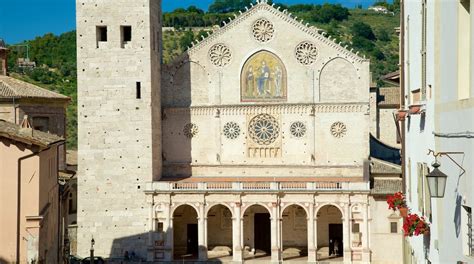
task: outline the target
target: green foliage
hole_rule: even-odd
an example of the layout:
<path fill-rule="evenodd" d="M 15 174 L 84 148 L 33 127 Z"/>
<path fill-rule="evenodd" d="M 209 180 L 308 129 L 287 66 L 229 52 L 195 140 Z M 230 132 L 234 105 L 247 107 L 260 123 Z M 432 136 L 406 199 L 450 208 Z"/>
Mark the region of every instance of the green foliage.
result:
<path fill-rule="evenodd" d="M 215 0 L 214 3 L 209 6 L 209 12 L 212 13 L 225 13 L 234 12 L 236 11 L 243 10 L 245 7 L 251 5 L 249 4 L 256 1 L 248 0 Z"/>
<path fill-rule="evenodd" d="M 364 38 L 370 41 L 376 40 L 376 38 L 371 26 L 363 22 L 357 22 L 353 24 L 351 28 L 351 31 L 354 37 L 359 37 Z"/>
<path fill-rule="evenodd" d="M 393 3 L 391 4 L 385 1 L 378 1 L 373 4 L 373 6 L 382 6 L 386 7 L 388 11 L 395 12 L 399 12 L 400 10 L 400 0 L 393 0 Z"/>
<path fill-rule="evenodd" d="M 36 62 L 38 67 L 31 69 L 21 69 L 16 66 L 17 58 L 26 58 L 26 48 L 22 46 L 21 47 L 11 46 L 9 57 L 9 67 L 12 77 L 20 79 L 29 82 L 53 91 L 69 96 L 71 100 L 67 110 L 67 135 L 68 139 L 67 144 L 68 148 L 73 149 L 77 147 L 77 85 L 76 62 L 76 31 L 71 31 L 58 36 L 51 34 L 47 34 L 41 37 L 37 37 L 33 40 L 21 43 L 21 45 L 28 44 L 30 48 L 30 60 Z"/>
<path fill-rule="evenodd" d="M 192 45 L 192 43 L 194 40 L 194 33 L 190 30 L 186 30 L 188 31 L 185 31 L 184 35 L 180 38 L 179 43 L 181 49 L 184 50 L 185 50 Z"/>
<path fill-rule="evenodd" d="M 312 10 L 310 12 L 312 20 L 312 22 L 321 23 L 328 23 L 332 21 L 330 20 L 342 21 L 348 19 L 348 18 L 350 14 L 348 9 L 344 7 L 343 7 L 339 4 L 334 5 L 326 3 L 322 5 L 314 5 Z"/>

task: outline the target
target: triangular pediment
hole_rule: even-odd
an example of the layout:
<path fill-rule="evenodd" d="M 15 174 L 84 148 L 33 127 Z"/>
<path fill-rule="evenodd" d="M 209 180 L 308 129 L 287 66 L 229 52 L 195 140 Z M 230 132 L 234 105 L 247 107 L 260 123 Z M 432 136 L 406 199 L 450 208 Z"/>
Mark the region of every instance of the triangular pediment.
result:
<path fill-rule="evenodd" d="M 249 20 L 254 21 L 261 17 L 273 17 L 272 23 L 277 23 L 286 24 L 285 26 L 295 32 L 295 30 L 306 34 L 308 39 L 317 43 L 322 46 L 333 49 L 340 57 L 344 57 L 352 61 L 362 62 L 367 60 L 336 42 L 322 30 L 310 25 L 297 17 L 294 16 L 286 10 L 280 10 L 280 8 L 273 5 L 269 5 L 266 1 L 257 1 L 257 3 L 246 8 L 245 12 L 239 11 L 239 14 L 234 14 L 234 18 L 223 21 L 223 27 L 214 27 L 213 31 L 208 33 L 208 36 L 194 42 L 185 53 L 191 56 L 203 49 L 206 49 L 222 39 L 233 40 L 239 42 L 239 38 L 234 38 L 234 32 L 239 26 L 241 24 Z M 276 17 L 278 21 L 274 21 Z"/>

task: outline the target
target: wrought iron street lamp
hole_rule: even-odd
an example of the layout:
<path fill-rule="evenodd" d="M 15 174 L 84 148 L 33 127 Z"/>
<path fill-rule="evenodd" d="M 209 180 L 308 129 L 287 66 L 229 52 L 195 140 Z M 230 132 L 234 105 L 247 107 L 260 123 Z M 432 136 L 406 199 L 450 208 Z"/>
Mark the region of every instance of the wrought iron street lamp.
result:
<path fill-rule="evenodd" d="M 93 237 L 92 236 L 91 242 L 90 257 L 90 264 L 93 264 L 94 262 L 94 249 L 95 241 Z"/>
<path fill-rule="evenodd" d="M 449 155 L 456 154 L 460 154 L 464 155 L 464 152 L 436 152 L 433 150 L 429 149 L 428 155 L 432 154 L 435 158 L 435 162 L 431 165 L 434 167 L 433 171 L 426 175 L 428 182 L 429 191 L 432 198 L 443 198 L 445 192 L 447 180 L 447 175 L 438 169 L 441 166 L 438 162 L 438 157 L 446 156 L 448 158 L 459 168 L 463 171 L 457 176 L 460 177 L 465 174 L 466 170 L 457 162 Z"/>
<path fill-rule="evenodd" d="M 438 169 L 441 165 L 436 161 L 431 165 L 434 167 L 433 171 L 432 171 L 426 175 L 428 181 L 428 185 L 431 197 L 434 198 L 443 198 L 445 192 L 447 179 L 447 175 Z"/>

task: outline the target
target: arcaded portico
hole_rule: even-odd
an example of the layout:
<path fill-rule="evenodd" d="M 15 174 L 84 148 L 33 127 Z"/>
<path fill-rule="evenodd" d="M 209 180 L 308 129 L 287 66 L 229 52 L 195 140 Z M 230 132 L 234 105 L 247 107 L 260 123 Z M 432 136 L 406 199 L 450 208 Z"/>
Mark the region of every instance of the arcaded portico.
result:
<path fill-rule="evenodd" d="M 285 182 L 268 184 L 264 182 L 247 183 L 247 188 L 240 190 L 226 188 L 227 183 L 170 183 L 168 190 L 160 183 L 149 184 L 146 191 L 150 204 L 153 204 L 152 210 L 154 222 L 151 226 L 160 228 L 152 231 L 163 244 L 157 248 L 150 244 L 151 254 L 158 254 L 158 258 L 164 261 L 187 259 L 195 259 L 204 260 L 230 256 L 234 262 L 241 262 L 257 254 L 271 256 L 271 262 L 278 263 L 285 260 L 284 254 L 293 257 L 306 257 L 309 264 L 326 258 L 326 251 L 321 249 L 317 255 L 317 249 L 329 248 L 329 240 L 338 241 L 340 254 L 348 262 L 355 260 L 369 262 L 369 246 L 369 186 L 364 183 L 346 183 L 346 187 L 351 186 L 350 190 L 345 190 L 334 183 L 316 183 L 322 187 L 312 190 L 305 188 L 297 188 L 298 184 Z M 356 223 L 360 229 L 353 233 L 350 227 Z M 290 189 L 280 189 L 285 186 L 295 186 Z"/>

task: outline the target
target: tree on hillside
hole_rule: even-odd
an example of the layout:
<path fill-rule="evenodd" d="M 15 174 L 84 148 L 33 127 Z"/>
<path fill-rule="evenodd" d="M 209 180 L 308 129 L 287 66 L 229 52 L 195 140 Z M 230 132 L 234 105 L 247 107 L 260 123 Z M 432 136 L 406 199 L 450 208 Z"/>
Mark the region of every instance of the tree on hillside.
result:
<path fill-rule="evenodd" d="M 255 1 L 249 0 L 215 0 L 214 3 L 209 6 L 209 12 L 212 13 L 227 13 L 245 9 L 245 7 L 251 5 L 249 4 Z"/>
<path fill-rule="evenodd" d="M 340 21 L 348 19 L 350 15 L 349 11 L 347 8 L 343 7 L 339 4 L 334 5 L 326 3 L 327 4 L 319 5 L 315 5 L 311 11 L 310 10 L 311 18 L 314 22 L 323 23 L 328 23 L 332 20 Z"/>
<path fill-rule="evenodd" d="M 353 36 L 357 37 L 361 37 L 366 39 L 372 41 L 376 40 L 376 38 L 371 26 L 363 22 L 359 21 L 359 22 L 354 23 L 351 29 Z"/>

